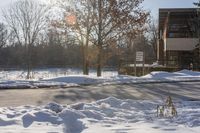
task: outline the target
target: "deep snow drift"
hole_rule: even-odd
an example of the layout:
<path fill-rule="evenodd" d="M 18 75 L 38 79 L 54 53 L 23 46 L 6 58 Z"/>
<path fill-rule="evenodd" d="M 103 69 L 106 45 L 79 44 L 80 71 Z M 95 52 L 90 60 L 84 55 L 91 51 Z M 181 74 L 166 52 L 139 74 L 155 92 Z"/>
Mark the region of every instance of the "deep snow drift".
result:
<path fill-rule="evenodd" d="M 47 133 L 102 133 L 144 133 L 148 131 L 148 133 L 164 133 L 168 132 L 179 133 L 189 133 L 191 132 L 198 133 L 200 129 L 200 101 L 175 101 L 174 103 L 177 109 L 178 116 L 173 118 L 160 118 L 156 116 L 156 106 L 163 103 L 163 101 L 146 101 L 128 100 L 123 100 L 117 99 L 113 97 L 109 97 L 109 98 L 90 103 L 79 103 L 65 106 L 54 103 L 49 103 L 48 105 L 39 107 L 35 106 L 31 106 L 11 107 L 0 108 L 0 132 L 2 133 L 9 132 L 14 133 L 18 132 Z"/>
<path fill-rule="evenodd" d="M 78 69 L 44 69 L 40 70 L 35 70 L 33 73 L 33 79 L 28 80 L 24 77 L 26 77 L 26 72 L 22 71 L 0 71 L 0 88 L 33 88 L 42 87 L 61 86 L 65 87 L 74 86 L 92 84 L 115 84 L 136 83 L 142 83 L 163 82 L 185 81 L 200 81 L 200 72 L 196 72 L 187 70 L 184 70 L 176 72 L 171 73 L 167 72 L 152 72 L 149 74 L 141 77 L 137 77 L 124 75 L 119 75 L 118 76 L 117 71 L 103 71 L 103 76 L 101 77 L 96 77 L 96 75 L 95 71 L 90 72 L 89 76 L 82 75 L 81 71 Z"/>

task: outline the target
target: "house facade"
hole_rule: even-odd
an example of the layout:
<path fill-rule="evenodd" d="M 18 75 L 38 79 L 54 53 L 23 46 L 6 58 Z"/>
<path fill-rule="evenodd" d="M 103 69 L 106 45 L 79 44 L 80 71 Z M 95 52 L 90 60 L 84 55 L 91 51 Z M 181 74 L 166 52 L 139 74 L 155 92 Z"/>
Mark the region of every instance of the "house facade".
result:
<path fill-rule="evenodd" d="M 197 67 L 199 63 L 198 64 L 199 59 L 198 44 L 199 41 L 198 36 L 197 23 L 196 25 L 197 15 L 197 9 L 195 8 L 172 8 L 165 9 L 167 8 L 163 9 L 159 9 L 159 37 L 157 49 L 157 58 L 159 62 L 159 64 L 161 64 L 168 67 L 175 67 L 183 69 L 186 69 L 192 64 Z"/>

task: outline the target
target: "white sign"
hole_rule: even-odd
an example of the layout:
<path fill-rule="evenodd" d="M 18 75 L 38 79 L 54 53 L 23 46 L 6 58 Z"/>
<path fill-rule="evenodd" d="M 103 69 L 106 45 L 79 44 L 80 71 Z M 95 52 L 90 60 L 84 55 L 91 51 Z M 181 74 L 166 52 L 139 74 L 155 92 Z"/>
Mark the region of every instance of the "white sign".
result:
<path fill-rule="evenodd" d="M 141 61 L 142 62 L 144 58 L 143 55 L 144 57 L 144 53 L 141 51 L 137 51 L 136 54 L 136 61 Z"/>

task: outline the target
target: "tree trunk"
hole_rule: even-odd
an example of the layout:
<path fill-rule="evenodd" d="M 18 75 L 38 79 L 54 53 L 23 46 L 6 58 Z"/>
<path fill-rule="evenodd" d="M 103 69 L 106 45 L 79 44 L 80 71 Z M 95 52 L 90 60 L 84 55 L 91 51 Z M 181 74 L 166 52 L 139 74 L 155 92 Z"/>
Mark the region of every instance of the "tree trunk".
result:
<path fill-rule="evenodd" d="M 31 73 L 30 75 L 31 70 L 30 66 L 30 62 L 28 60 L 27 69 L 27 79 L 30 79 L 31 77 Z"/>
<path fill-rule="evenodd" d="M 26 57 L 27 55 L 27 62 L 26 60 L 27 64 L 27 79 L 30 79 L 31 77 L 31 56 L 30 47 L 28 44 L 27 48 L 26 52 L 27 51 Z"/>
<path fill-rule="evenodd" d="M 85 48 L 83 42 L 82 43 L 82 57 L 83 65 L 82 69 L 83 71 L 83 75 L 87 75 L 87 73 L 86 70 L 87 72 L 86 67 L 86 61 Z"/>
<path fill-rule="evenodd" d="M 97 63 L 97 76 L 99 77 L 103 74 L 101 73 L 102 71 L 102 62 L 101 64 L 102 60 L 102 47 L 100 44 L 98 47 Z"/>
<path fill-rule="evenodd" d="M 83 53 L 85 53 L 83 59 L 84 57 L 83 62 L 83 74 L 85 75 L 89 75 L 89 65 L 86 52 Z"/>
<path fill-rule="evenodd" d="M 89 37 L 90 31 L 88 26 L 87 28 L 87 34 L 86 38 L 85 51 L 85 62 L 84 63 L 85 67 L 85 71 L 86 73 L 84 74 L 89 75 L 89 64 L 88 51 Z"/>
<path fill-rule="evenodd" d="M 99 4 L 98 11 L 99 22 L 98 25 L 98 45 L 97 43 L 98 47 L 97 45 L 98 49 L 97 62 L 97 77 L 100 77 L 101 76 L 102 66 L 101 67 L 102 63 L 101 64 L 102 60 L 102 11 L 101 13 L 102 7 L 102 1 L 100 0 L 98 0 L 98 6 Z"/>
<path fill-rule="evenodd" d="M 89 66 L 88 53 L 88 47 L 86 43 L 86 46 L 82 46 L 83 50 L 82 53 L 83 51 L 83 74 L 85 75 L 89 75 Z"/>
<path fill-rule="evenodd" d="M 85 67 L 86 71 L 86 75 L 89 75 L 89 62 L 87 58 L 86 61 Z"/>

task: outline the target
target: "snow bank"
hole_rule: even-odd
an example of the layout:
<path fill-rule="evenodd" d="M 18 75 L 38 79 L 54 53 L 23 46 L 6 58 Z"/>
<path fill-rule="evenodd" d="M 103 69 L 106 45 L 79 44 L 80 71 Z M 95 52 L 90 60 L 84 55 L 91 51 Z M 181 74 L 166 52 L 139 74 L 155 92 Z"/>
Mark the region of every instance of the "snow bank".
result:
<path fill-rule="evenodd" d="M 143 132 L 148 129 L 148 132 L 160 132 L 158 133 L 167 132 L 179 132 L 186 133 L 191 132 L 198 133 L 200 129 L 200 101 L 184 101 L 174 102 L 178 112 L 178 116 L 173 118 L 158 118 L 156 115 L 156 107 L 158 104 L 162 104 L 162 101 L 155 101 L 125 100 L 121 100 L 113 97 L 109 97 L 109 98 L 90 103 L 80 103 L 72 105 L 66 106 L 60 105 L 56 103 L 50 103 L 45 106 L 41 106 L 37 107 L 33 106 L 23 106 L 14 108 L 10 107 L 4 108 L 0 108 L 0 132 L 5 132 L 9 130 L 11 132 L 22 132 L 31 130 L 36 131 L 45 132 L 47 130 L 53 132 L 56 128 L 57 132 L 72 133 L 102 133 L 102 131 L 109 133 L 118 132 L 136 133 Z"/>
<path fill-rule="evenodd" d="M 85 115 L 79 111 L 71 109 L 66 109 L 62 111 L 59 115 L 59 117 L 63 120 L 64 126 L 64 132 L 67 133 L 80 133 L 85 127 L 85 126 L 82 121 L 78 120 L 85 117 Z"/>
<path fill-rule="evenodd" d="M 63 106 L 56 103 L 50 103 L 46 105 L 45 108 L 55 112 L 58 113 L 62 111 L 64 107 Z"/>
<path fill-rule="evenodd" d="M 31 74 L 33 79 L 31 80 L 40 80 L 51 79 L 59 77 L 74 76 L 82 76 L 82 71 L 81 69 L 71 68 L 49 68 L 45 69 L 34 69 L 32 73 Z M 27 72 L 23 70 L 11 70 L 9 71 L 0 71 L 0 80 L 26 80 L 26 76 Z M 102 75 L 103 77 L 107 77 L 119 75 L 117 71 L 107 70 L 103 70 Z M 90 71 L 90 76 L 92 77 L 96 77 L 96 72 L 93 70 Z"/>
<path fill-rule="evenodd" d="M 101 77 L 96 77 L 96 73 L 92 72 L 89 76 L 81 75 L 82 74 L 73 75 L 69 75 L 69 74 L 74 72 L 72 70 L 69 72 L 62 69 L 59 72 L 56 68 L 57 71 L 49 69 L 51 70 L 47 71 L 37 71 L 34 79 L 28 80 L 25 79 L 25 74 L 22 70 L 20 75 L 20 71 L 4 71 L 0 72 L 0 88 L 5 88 L 3 89 L 10 88 L 41 88 L 58 86 L 61 87 L 69 87 L 83 85 L 88 85 L 101 84 L 106 85 L 115 84 L 144 83 L 149 83 L 170 82 L 191 81 L 200 81 L 200 72 L 196 72 L 187 70 L 184 70 L 172 73 L 160 71 L 155 72 L 151 72 L 151 73 L 141 77 L 137 77 L 125 75 L 117 75 L 117 71 L 109 71 L 103 72 L 103 76 Z"/>
<path fill-rule="evenodd" d="M 144 76 L 142 77 L 145 78 L 153 78 L 157 79 L 168 78 L 183 77 L 200 77 L 200 72 L 198 72 L 187 70 L 183 70 L 176 72 L 171 72 L 173 73 L 161 71 L 151 72 L 151 73 Z"/>

